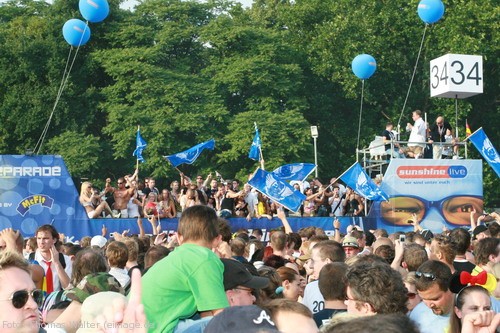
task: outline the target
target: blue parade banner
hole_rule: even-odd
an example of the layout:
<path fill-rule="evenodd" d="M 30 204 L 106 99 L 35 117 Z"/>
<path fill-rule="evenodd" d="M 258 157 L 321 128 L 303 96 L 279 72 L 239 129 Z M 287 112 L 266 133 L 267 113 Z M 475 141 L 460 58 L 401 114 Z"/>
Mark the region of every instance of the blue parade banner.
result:
<path fill-rule="evenodd" d="M 13 228 L 21 231 L 24 237 L 33 236 L 37 228 L 44 224 L 53 224 L 61 232 L 69 235 L 75 233 L 82 235 L 90 232 L 87 215 L 84 208 L 79 203 L 77 190 L 61 156 L 50 156 L 0 155 L 0 230 L 6 228 Z"/>

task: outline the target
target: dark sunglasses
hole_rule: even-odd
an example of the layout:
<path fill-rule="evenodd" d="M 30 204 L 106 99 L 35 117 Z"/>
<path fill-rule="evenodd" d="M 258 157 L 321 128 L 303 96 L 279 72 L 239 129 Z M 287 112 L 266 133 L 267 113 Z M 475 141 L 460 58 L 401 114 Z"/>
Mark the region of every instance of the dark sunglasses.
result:
<path fill-rule="evenodd" d="M 408 291 L 407 296 L 409 299 L 414 299 L 417 295 L 418 294 L 414 293 L 409 292 Z"/>
<path fill-rule="evenodd" d="M 8 299 L 2 301 L 12 301 L 12 305 L 17 309 L 20 309 L 24 307 L 28 301 L 30 296 L 34 299 L 40 309 L 43 303 L 43 291 L 38 289 L 36 289 L 31 291 L 23 290 L 19 290 L 14 292 Z"/>
<path fill-rule="evenodd" d="M 436 280 L 436 276 L 434 274 L 430 273 L 425 273 L 417 271 L 416 270 L 415 275 L 417 278 L 421 278 L 423 277 L 427 279 L 432 281 Z"/>

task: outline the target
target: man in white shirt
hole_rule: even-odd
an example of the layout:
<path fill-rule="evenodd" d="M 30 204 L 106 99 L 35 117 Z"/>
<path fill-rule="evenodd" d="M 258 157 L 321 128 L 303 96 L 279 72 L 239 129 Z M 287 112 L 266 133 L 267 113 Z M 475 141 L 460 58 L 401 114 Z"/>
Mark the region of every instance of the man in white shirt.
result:
<path fill-rule="evenodd" d="M 427 136 L 426 129 L 426 125 L 424 121 L 421 116 L 421 110 L 416 110 L 412 112 L 412 118 L 414 121 L 414 126 L 407 122 L 407 131 L 411 131 L 410 134 L 408 146 L 406 153 L 407 153 L 408 157 L 420 158 L 423 154 L 423 149 L 424 149 Z"/>
<path fill-rule="evenodd" d="M 304 297 L 302 303 L 308 307 L 314 314 L 324 309 L 324 299 L 320 291 L 317 279 L 321 270 L 326 264 L 334 262 L 344 262 L 345 258 L 345 253 L 340 243 L 331 240 L 327 240 L 316 243 L 311 251 L 311 258 L 308 266 L 312 269 L 312 278 L 316 280 L 307 284 L 304 293 Z"/>
<path fill-rule="evenodd" d="M 417 323 L 422 333 L 442 333 L 448 331 L 450 316 L 453 310 L 454 302 L 454 294 L 449 290 L 449 286 L 452 275 L 450 268 L 445 264 L 436 260 L 429 260 L 422 264 L 417 270 L 415 274 L 416 278 L 416 288 L 422 300 L 411 312 L 409 318 Z"/>
<path fill-rule="evenodd" d="M 127 287 L 130 281 L 130 277 L 126 268 L 125 268 L 127 263 L 129 254 L 127 246 L 123 242 L 115 241 L 110 243 L 106 249 L 106 256 L 110 267 L 109 274 L 113 276 L 117 280 L 118 280 L 122 287 L 125 288 Z"/>
<path fill-rule="evenodd" d="M 46 224 L 39 227 L 36 232 L 37 244 L 38 247 L 30 259 L 36 261 L 44 269 L 46 280 L 46 285 L 48 294 L 54 291 L 58 291 L 67 287 L 70 281 L 70 277 L 72 272 L 72 263 L 71 258 L 58 252 L 55 246 L 59 237 L 57 230 L 51 225 Z"/>

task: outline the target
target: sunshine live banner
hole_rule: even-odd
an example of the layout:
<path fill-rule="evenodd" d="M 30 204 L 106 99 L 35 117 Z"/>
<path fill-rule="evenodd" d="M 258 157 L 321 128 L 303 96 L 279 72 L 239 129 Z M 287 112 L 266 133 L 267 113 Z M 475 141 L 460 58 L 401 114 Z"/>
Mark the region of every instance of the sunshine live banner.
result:
<path fill-rule="evenodd" d="M 471 212 L 476 211 L 475 219 L 483 212 L 483 193 L 482 160 L 456 160 L 442 159 L 438 160 L 426 159 L 392 159 L 383 178 L 381 189 L 390 196 L 388 201 L 374 202 L 369 217 L 375 219 L 378 228 L 385 228 L 389 233 L 397 230 L 408 231 L 413 230 L 413 226 L 408 222 L 416 219 L 424 229 L 428 229 L 436 233 L 442 232 L 444 226 L 450 229 L 470 226 L 470 218 Z"/>
<path fill-rule="evenodd" d="M 51 156 L 0 155 L 0 230 L 6 228 L 13 228 L 20 231 L 26 237 L 33 236 L 37 228 L 44 224 L 53 224 L 60 233 L 71 234 L 75 232 L 80 235 L 90 232 L 89 225 L 89 220 L 84 209 L 79 203 L 77 190 L 61 156 Z"/>

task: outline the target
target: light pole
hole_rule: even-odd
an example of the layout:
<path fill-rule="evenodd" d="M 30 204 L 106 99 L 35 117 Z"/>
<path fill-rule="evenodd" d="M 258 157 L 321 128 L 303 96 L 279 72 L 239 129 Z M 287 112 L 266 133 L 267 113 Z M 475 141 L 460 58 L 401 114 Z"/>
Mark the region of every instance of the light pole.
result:
<path fill-rule="evenodd" d="M 313 139 L 314 143 L 314 158 L 316 167 L 315 172 L 315 176 L 317 179 L 318 175 L 318 171 L 317 154 L 317 141 L 316 143 L 318 136 L 318 130 L 317 126 L 311 126 L 311 135 Z"/>

